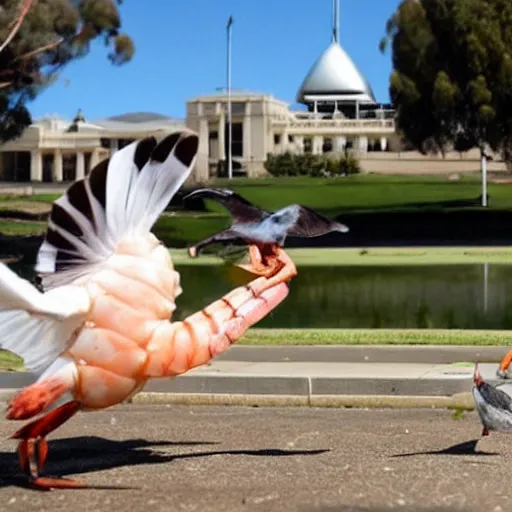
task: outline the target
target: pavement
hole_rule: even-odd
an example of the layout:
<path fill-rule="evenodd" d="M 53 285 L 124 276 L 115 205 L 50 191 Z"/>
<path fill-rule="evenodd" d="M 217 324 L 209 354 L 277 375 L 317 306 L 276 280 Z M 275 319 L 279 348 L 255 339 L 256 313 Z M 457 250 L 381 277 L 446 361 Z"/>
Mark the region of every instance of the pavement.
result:
<path fill-rule="evenodd" d="M 509 436 L 496 434 L 480 439 L 481 427 L 475 411 L 454 416 L 453 411 L 430 409 L 351 409 L 182 406 L 170 405 L 135 405 L 131 404 L 92 413 L 79 413 L 50 436 L 46 475 L 75 478 L 86 482 L 91 488 L 79 490 L 57 490 L 46 493 L 24 487 L 25 479 L 19 474 L 14 441 L 6 438 L 20 425 L 0 419 L 0 508 L 3 512 L 48 511 L 102 511 L 122 510 L 228 512 L 248 511 L 275 512 L 383 512 L 393 510 L 405 512 L 505 512 L 511 509 L 510 471 L 512 456 Z"/>
<path fill-rule="evenodd" d="M 271 406 L 346 407 L 445 407 L 471 410 L 474 406 L 471 391 L 473 384 L 474 363 L 478 360 L 483 379 L 497 385 L 496 370 L 497 364 L 511 347 L 421 346 L 281 346 L 275 347 L 233 346 L 230 350 L 210 363 L 173 379 L 151 380 L 140 394 L 131 399 L 131 403 L 160 404 Z M 21 372 L 0 372 L 0 401 L 7 401 L 17 390 L 33 381 L 29 374 Z M 512 391 L 512 381 L 503 388 Z"/>

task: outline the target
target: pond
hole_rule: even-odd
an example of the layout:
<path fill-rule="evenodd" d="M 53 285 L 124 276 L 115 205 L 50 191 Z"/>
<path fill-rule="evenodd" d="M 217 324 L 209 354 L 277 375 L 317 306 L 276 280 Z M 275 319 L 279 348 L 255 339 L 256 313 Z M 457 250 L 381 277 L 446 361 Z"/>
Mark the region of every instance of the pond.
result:
<path fill-rule="evenodd" d="M 271 314 L 259 323 L 257 327 L 294 328 L 450 328 L 473 329 L 512 329 L 512 267 L 505 265 L 481 265 L 417 266 L 367 266 L 299 267 L 299 274 L 291 283 L 289 297 Z M 178 309 L 174 319 L 181 319 L 222 296 L 236 286 L 247 282 L 251 276 L 236 267 L 186 266 L 178 267 L 184 292 L 177 300 Z M 28 279 L 33 276 L 32 269 L 17 267 L 16 271 Z"/>

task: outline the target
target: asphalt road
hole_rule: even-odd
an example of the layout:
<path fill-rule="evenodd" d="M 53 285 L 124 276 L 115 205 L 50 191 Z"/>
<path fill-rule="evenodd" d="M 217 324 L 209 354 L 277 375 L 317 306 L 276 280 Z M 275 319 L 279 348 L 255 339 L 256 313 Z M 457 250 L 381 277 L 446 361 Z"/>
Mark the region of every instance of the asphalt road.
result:
<path fill-rule="evenodd" d="M 47 473 L 78 478 L 90 484 L 93 488 L 77 490 L 58 490 L 44 493 L 23 487 L 18 473 L 13 441 L 5 439 L 20 425 L 0 419 L 0 510 L 5 511 L 115 511 L 119 510 L 150 511 L 324 511 L 382 512 L 389 510 L 424 512 L 459 511 L 509 511 L 512 494 L 512 448 L 509 436 L 494 434 L 477 442 L 481 429 L 475 412 L 455 420 L 449 410 L 384 410 L 159 406 L 130 405 L 76 416 L 51 436 Z M 115 486 L 119 489 L 100 489 L 93 486 Z"/>

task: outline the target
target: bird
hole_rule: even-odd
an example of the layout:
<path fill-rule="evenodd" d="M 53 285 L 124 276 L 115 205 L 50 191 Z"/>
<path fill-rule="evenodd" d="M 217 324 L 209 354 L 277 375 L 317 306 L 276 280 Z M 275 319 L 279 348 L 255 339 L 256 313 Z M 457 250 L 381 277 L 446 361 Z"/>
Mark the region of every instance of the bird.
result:
<path fill-rule="evenodd" d="M 202 188 L 194 191 L 184 197 L 184 201 L 197 198 L 203 198 L 215 200 L 224 206 L 229 212 L 232 218 L 232 223 L 229 228 L 208 237 L 188 248 L 188 255 L 193 258 L 198 256 L 200 251 L 209 245 L 217 243 L 227 244 L 241 241 L 248 244 L 283 247 L 287 236 L 308 238 L 321 236 L 331 232 L 349 233 L 349 229 L 346 225 L 329 219 L 310 208 L 299 204 L 293 204 L 282 208 L 275 212 L 268 212 L 256 206 L 232 190 L 223 188 Z"/>
<path fill-rule="evenodd" d="M 512 397 L 502 390 L 483 380 L 480 373 L 478 363 L 476 363 L 473 378 L 474 384 L 472 392 L 476 408 L 483 427 L 482 436 L 488 436 L 490 431 L 504 432 L 508 433 L 512 432 Z"/>
<path fill-rule="evenodd" d="M 10 399 L 5 413 L 8 420 L 32 420 L 10 437 L 18 440 L 19 463 L 32 487 L 39 489 L 86 487 L 85 483 L 69 479 L 48 477 L 43 472 L 48 452 L 47 436 L 77 413 L 104 409 L 122 403 L 141 390 L 149 379 L 175 377 L 206 363 L 226 350 L 252 326 L 279 305 L 288 296 L 288 285 L 278 279 L 261 277 L 235 289 L 181 321 L 171 321 L 177 298 L 183 291 L 169 251 L 152 232 L 152 227 L 192 171 L 196 160 L 200 137 L 194 132 L 183 129 L 157 140 L 154 136 L 137 140 L 117 151 L 94 167 L 85 178 L 77 180 L 53 203 L 44 239 L 37 253 L 36 268 L 42 291 L 4 264 L 0 263 L 0 348 L 19 355 L 36 381 L 21 389 Z M 282 253 L 272 264 L 274 268 L 288 267 L 295 276 L 293 262 Z"/>

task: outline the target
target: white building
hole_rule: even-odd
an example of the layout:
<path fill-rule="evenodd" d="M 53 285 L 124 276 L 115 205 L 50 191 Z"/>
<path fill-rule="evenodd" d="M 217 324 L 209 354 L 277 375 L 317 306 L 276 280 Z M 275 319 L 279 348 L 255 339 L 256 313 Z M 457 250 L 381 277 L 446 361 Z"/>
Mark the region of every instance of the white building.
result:
<path fill-rule="evenodd" d="M 267 94 L 241 90 L 232 90 L 232 162 L 235 175 L 254 177 L 266 174 L 265 162 L 269 153 L 276 154 L 288 151 L 318 154 L 353 152 L 360 160 L 363 170 L 384 173 L 455 172 L 476 171 L 479 167 L 479 154 L 477 150 L 462 155 L 453 151 L 445 155 L 424 156 L 414 151 L 404 151 L 396 135 L 394 113 L 388 106 L 377 103 L 370 85 L 338 41 L 338 0 L 333 0 L 333 23 L 331 41 L 307 74 L 295 97 L 302 109 L 292 109 L 289 104 Z M 23 182 L 67 182 L 82 178 L 94 165 L 117 149 L 135 140 L 151 135 L 159 138 L 186 126 L 199 134 L 200 142 L 198 159 L 191 180 L 203 182 L 225 173 L 228 136 L 227 110 L 228 98 L 226 91 L 217 92 L 191 99 L 186 103 L 186 120 L 181 120 L 150 113 L 127 114 L 88 123 L 80 110 L 72 122 L 53 116 L 35 121 L 20 138 L 0 146 L 0 181 Z M 506 170 L 505 164 L 496 157 L 489 164 L 489 171 Z"/>
<path fill-rule="evenodd" d="M 80 110 L 71 122 L 55 116 L 39 119 L 26 129 L 20 138 L 0 146 L 0 181 L 27 182 L 68 182 L 83 178 L 98 162 L 110 156 L 111 152 L 145 136 L 153 135 L 159 138 L 184 126 L 183 121 L 153 114 L 139 113 L 124 115 L 91 123 L 87 122 Z"/>

